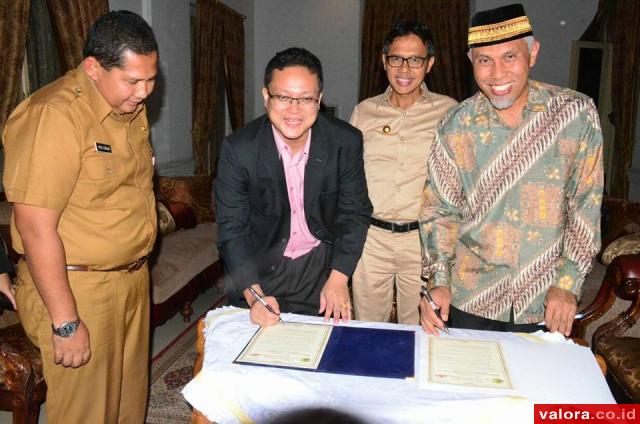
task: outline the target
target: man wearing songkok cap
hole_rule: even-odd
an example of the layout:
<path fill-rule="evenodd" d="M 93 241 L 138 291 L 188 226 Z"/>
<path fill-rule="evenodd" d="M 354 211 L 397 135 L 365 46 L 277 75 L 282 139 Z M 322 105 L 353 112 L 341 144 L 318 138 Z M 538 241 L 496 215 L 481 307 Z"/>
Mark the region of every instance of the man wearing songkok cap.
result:
<path fill-rule="evenodd" d="M 420 219 L 420 231 L 423 248 L 423 274 L 435 304 L 440 307 L 440 319 L 426 300 L 421 301 L 421 324 L 426 331 L 435 335 L 445 320 L 451 327 L 506 331 L 534 331 L 545 327 L 537 325 L 543 321 L 549 330 L 570 334 L 583 282 L 600 247 L 600 208 L 603 184 L 602 139 L 597 111 L 592 100 L 580 93 L 529 79 L 529 69 L 534 66 L 540 47 L 522 5 L 516 4 L 477 13 L 472 19 L 469 31 L 469 54 L 479 92 L 450 111 L 441 121 L 428 161 L 430 176 L 423 193 Z"/>

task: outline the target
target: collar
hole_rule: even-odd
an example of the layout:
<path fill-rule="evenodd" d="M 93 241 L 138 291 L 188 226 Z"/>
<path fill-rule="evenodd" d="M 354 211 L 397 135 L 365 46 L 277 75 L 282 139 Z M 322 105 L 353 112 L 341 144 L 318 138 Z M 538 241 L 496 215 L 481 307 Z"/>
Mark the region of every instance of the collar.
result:
<path fill-rule="evenodd" d="M 285 152 L 291 155 L 291 149 L 285 142 L 281 135 L 277 131 L 272 123 L 271 126 L 275 143 L 279 156 L 279 158 L 282 158 Z M 310 143 L 312 130 L 310 127 L 303 149 L 299 151 L 297 156 L 301 158 L 309 155 Z"/>
<path fill-rule="evenodd" d="M 114 112 L 112 107 L 96 87 L 94 82 L 88 76 L 80 64 L 78 67 L 70 72 L 74 78 L 75 83 L 73 89 L 75 93 L 78 97 L 82 96 L 89 105 L 91 105 L 91 109 L 97 121 L 102 123 L 107 117 L 112 116 L 115 120 L 130 121 L 136 117 L 144 108 L 144 104 L 140 104 L 134 112 L 126 114 L 119 114 Z"/>
<path fill-rule="evenodd" d="M 416 101 L 416 103 L 424 100 L 425 101 L 430 102 L 432 101 L 430 93 L 425 82 L 423 81 L 420 86 L 421 90 L 421 95 Z M 393 106 L 390 100 L 390 97 L 393 91 L 391 86 L 389 85 L 378 101 L 378 107 L 385 102 L 390 105 Z"/>

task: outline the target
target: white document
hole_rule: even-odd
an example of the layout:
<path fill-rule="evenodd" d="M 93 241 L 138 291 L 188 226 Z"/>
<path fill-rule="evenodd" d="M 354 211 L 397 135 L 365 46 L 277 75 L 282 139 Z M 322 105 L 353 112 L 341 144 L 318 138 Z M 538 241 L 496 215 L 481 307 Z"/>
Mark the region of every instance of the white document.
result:
<path fill-rule="evenodd" d="M 274 326 L 260 328 L 234 362 L 282 366 L 296 368 L 313 369 L 317 368 L 324 352 L 333 327 L 329 325 L 323 325 L 288 322 L 284 324 L 278 324 Z"/>
<path fill-rule="evenodd" d="M 429 337 L 429 346 L 427 379 L 429 383 L 498 389 L 513 389 L 499 341 L 493 340 L 470 340 Z"/>

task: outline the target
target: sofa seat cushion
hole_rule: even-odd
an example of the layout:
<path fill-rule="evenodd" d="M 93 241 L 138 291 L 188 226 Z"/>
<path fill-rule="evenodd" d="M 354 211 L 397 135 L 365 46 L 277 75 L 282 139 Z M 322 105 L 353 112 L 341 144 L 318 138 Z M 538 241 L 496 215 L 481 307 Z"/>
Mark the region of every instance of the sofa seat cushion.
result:
<path fill-rule="evenodd" d="M 154 304 L 160 304 L 164 302 L 190 282 L 194 277 L 219 260 L 219 253 L 216 245 L 217 237 L 217 223 L 202 223 L 191 229 L 174 232 L 162 237 L 158 242 L 157 251 L 157 256 L 151 264 L 152 299 Z"/>
<path fill-rule="evenodd" d="M 605 358 L 608 371 L 613 374 L 616 378 L 624 387 L 626 391 L 636 402 L 640 401 L 640 338 L 632 337 L 603 337 L 597 342 L 596 351 Z"/>

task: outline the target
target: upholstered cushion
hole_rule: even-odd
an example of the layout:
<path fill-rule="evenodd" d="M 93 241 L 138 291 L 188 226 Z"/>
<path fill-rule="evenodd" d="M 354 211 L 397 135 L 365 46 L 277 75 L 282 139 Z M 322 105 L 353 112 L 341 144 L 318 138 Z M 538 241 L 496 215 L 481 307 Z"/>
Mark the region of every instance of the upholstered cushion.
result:
<path fill-rule="evenodd" d="M 163 236 L 172 232 L 176 230 L 176 224 L 172 216 L 170 211 L 166 205 L 161 201 L 157 201 L 156 203 L 158 222 L 158 230 L 159 234 Z"/>
<path fill-rule="evenodd" d="M 640 402 L 640 338 L 630 337 L 603 337 L 598 342 L 595 351 L 603 356 L 606 360 L 608 371 L 614 375 L 619 382 L 623 385 L 627 392 L 636 403 Z"/>
<path fill-rule="evenodd" d="M 640 234 L 629 234 L 620 237 L 607 246 L 602 256 L 602 262 L 604 265 L 608 265 L 618 256 L 640 253 Z"/>
<path fill-rule="evenodd" d="M 36 384 L 43 380 L 43 376 L 42 361 L 39 349 L 34 346 L 28 338 L 20 324 L 16 324 L 2 329 L 2 337 L 0 341 L 3 345 L 2 350 L 11 357 L 15 356 L 23 358 L 27 360 L 34 374 Z M 4 376 L 0 375 L 0 381 L 4 383 Z"/>
<path fill-rule="evenodd" d="M 175 230 L 186 229 L 190 229 L 196 227 L 198 221 L 195 212 L 187 203 L 181 202 L 170 202 L 169 206 L 169 210 L 173 219 L 175 223 Z"/>
<path fill-rule="evenodd" d="M 156 191 L 169 202 L 182 202 L 187 204 L 192 208 L 195 213 L 198 223 L 209 222 L 215 221 L 215 216 L 212 196 L 213 176 L 182 176 L 176 177 L 158 176 L 156 183 Z"/>
<path fill-rule="evenodd" d="M 219 254 L 216 246 L 217 232 L 217 225 L 213 223 L 203 223 L 192 229 L 170 233 L 160 239 L 156 247 L 158 256 L 152 263 L 151 271 L 152 291 L 152 299 L 154 304 L 159 304 L 164 302 L 181 289 L 198 274 L 219 259 Z"/>

